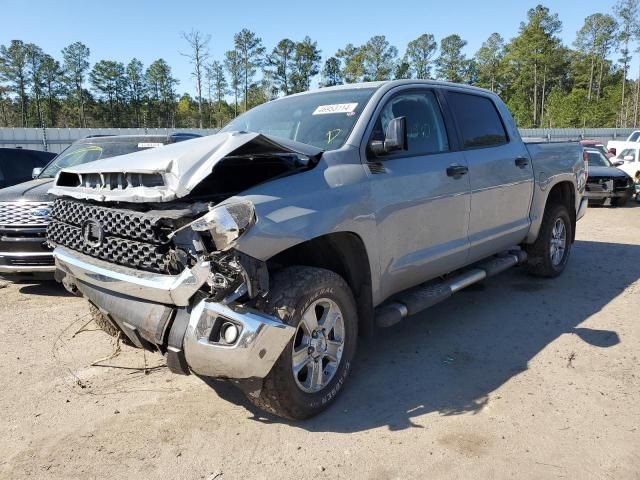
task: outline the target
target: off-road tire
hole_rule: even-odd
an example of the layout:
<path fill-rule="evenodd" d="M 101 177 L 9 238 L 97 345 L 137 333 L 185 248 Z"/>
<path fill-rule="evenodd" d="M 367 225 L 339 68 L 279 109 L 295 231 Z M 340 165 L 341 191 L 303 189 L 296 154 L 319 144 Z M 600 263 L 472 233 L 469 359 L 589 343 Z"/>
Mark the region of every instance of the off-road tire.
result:
<path fill-rule="evenodd" d="M 294 337 L 288 344 L 270 372 L 264 380 L 261 391 L 247 394 L 250 401 L 259 408 L 275 415 L 294 420 L 309 418 L 321 412 L 331 404 L 341 390 L 350 372 L 357 345 L 358 323 L 356 304 L 350 288 L 344 280 L 334 272 L 319 268 L 299 266 L 285 268 L 275 273 L 270 282 L 271 287 L 265 303 L 262 308 L 265 312 L 280 318 L 283 322 L 296 327 L 301 320 L 302 313 L 317 299 L 324 298 L 334 300 L 341 310 L 345 330 L 344 347 L 341 359 L 335 374 L 329 383 L 320 391 L 313 393 L 306 393 L 297 386 L 292 371 L 292 353 Z"/>
<path fill-rule="evenodd" d="M 573 228 L 570 215 L 566 206 L 562 204 L 551 204 L 545 210 L 541 226 L 536 241 L 532 244 L 522 246 L 529 257 L 524 265 L 528 273 L 535 276 L 551 278 L 559 276 L 564 270 L 567 264 L 570 254 L 572 244 L 573 232 Z M 560 217 L 564 220 L 566 232 L 566 243 L 564 255 L 559 265 L 553 265 L 550 256 L 550 243 L 553 227 L 556 221 Z"/>
<path fill-rule="evenodd" d="M 627 203 L 630 197 L 628 196 L 623 196 L 625 197 L 612 198 L 611 201 L 611 206 L 614 207 L 624 207 Z"/>
<path fill-rule="evenodd" d="M 119 336 L 122 343 L 126 345 L 133 345 L 131 341 L 117 328 L 113 325 L 95 305 L 89 302 L 90 316 L 93 321 L 99 328 L 110 336 L 115 338 Z"/>

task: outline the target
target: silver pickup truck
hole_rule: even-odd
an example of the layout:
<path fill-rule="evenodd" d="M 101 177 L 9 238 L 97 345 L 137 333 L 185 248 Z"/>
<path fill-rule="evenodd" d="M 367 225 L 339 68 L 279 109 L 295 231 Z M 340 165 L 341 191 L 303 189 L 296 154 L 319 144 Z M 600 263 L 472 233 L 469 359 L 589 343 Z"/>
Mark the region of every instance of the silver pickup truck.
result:
<path fill-rule="evenodd" d="M 358 337 L 394 324 L 446 298 L 465 287 L 520 263 L 535 276 L 555 277 L 565 269 L 574 238 L 576 222 L 585 212 L 585 164 L 578 143 L 524 144 L 506 107 L 494 93 L 466 86 L 429 81 L 407 80 L 339 86 L 282 98 L 247 111 L 216 135 L 66 169 L 59 173 L 50 192 L 56 196 L 47 236 L 53 246 L 58 278 L 68 290 L 88 299 L 95 321 L 108 333 L 138 347 L 163 353 L 172 372 L 230 379 L 259 407 L 283 417 L 298 419 L 315 415 L 335 400 L 352 368 Z"/>

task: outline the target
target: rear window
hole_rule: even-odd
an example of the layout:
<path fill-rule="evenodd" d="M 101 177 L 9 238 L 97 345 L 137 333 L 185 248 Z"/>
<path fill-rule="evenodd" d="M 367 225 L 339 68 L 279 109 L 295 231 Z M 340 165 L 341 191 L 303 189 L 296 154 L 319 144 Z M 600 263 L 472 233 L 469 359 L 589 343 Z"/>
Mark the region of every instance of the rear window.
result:
<path fill-rule="evenodd" d="M 506 144 L 508 140 L 504 127 L 494 104 L 489 98 L 475 95 L 453 92 L 449 92 L 448 97 L 457 124 L 462 134 L 464 148 L 480 148 L 496 146 Z"/>

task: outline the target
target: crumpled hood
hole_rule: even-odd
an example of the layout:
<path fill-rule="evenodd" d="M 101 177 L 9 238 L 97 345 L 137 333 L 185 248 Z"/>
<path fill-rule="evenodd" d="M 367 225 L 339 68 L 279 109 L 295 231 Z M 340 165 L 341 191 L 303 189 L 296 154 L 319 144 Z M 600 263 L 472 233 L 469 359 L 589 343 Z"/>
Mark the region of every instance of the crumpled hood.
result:
<path fill-rule="evenodd" d="M 589 176 L 598 177 L 610 177 L 614 178 L 623 177 L 628 177 L 629 175 L 623 171 L 615 167 L 609 167 L 599 166 L 595 167 L 593 166 L 589 166 L 588 169 Z"/>
<path fill-rule="evenodd" d="M 53 181 L 53 178 L 43 178 L 41 179 L 36 179 L 2 189 L 0 189 L 0 202 L 29 201 L 41 202 L 45 201 L 52 200 L 51 196 L 47 193 Z"/>
<path fill-rule="evenodd" d="M 295 153 L 311 157 L 318 156 L 323 152 L 319 148 L 298 142 L 253 132 L 226 132 L 161 147 L 109 158 L 61 170 L 49 192 L 54 195 L 101 201 L 146 202 L 167 202 L 185 196 L 211 173 L 218 162 L 230 155 L 254 155 L 270 153 Z M 98 174 L 154 174 L 162 176 L 163 185 L 153 186 L 132 186 L 110 189 L 103 186 L 89 187 L 83 185 L 75 186 L 59 185 L 61 176 L 77 175 Z"/>

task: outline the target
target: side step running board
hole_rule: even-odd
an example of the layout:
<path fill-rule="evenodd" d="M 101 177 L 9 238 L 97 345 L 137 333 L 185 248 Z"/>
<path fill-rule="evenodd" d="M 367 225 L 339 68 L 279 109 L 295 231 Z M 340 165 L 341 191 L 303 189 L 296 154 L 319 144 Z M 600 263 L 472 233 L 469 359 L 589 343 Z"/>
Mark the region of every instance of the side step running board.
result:
<path fill-rule="evenodd" d="M 525 252 L 521 250 L 512 250 L 472 265 L 469 269 L 458 275 L 441 282 L 418 286 L 395 295 L 392 299 L 377 307 L 375 311 L 375 320 L 378 327 L 388 327 L 400 322 L 403 318 L 415 314 L 448 298 L 455 293 L 479 281 L 502 272 L 518 264 L 525 262 L 527 257 Z"/>

